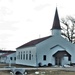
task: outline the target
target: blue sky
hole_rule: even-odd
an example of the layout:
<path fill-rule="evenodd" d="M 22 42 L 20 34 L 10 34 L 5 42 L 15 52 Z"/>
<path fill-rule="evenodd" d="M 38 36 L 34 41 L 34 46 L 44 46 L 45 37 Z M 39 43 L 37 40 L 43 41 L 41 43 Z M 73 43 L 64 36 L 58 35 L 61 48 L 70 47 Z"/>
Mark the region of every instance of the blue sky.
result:
<path fill-rule="evenodd" d="M 15 48 L 31 40 L 36 39 L 40 37 L 42 37 L 47 36 L 51 34 L 50 30 L 52 26 L 54 16 L 55 12 L 55 8 L 57 7 L 58 9 L 59 17 L 60 19 L 67 16 L 68 15 L 74 16 L 75 18 L 75 3 L 74 5 L 75 1 L 73 0 L 0 0 L 0 49 L 4 49 L 15 50 Z"/>

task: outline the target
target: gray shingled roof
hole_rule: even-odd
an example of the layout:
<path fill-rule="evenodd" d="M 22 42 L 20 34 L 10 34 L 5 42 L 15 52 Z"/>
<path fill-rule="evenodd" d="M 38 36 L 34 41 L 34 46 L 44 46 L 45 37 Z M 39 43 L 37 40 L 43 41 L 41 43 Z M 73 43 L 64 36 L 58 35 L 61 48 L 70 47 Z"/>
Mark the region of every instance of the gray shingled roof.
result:
<path fill-rule="evenodd" d="M 15 49 L 17 49 L 27 47 L 34 46 L 39 43 L 53 36 L 48 36 L 46 37 L 45 37 L 33 40 L 20 46 Z"/>

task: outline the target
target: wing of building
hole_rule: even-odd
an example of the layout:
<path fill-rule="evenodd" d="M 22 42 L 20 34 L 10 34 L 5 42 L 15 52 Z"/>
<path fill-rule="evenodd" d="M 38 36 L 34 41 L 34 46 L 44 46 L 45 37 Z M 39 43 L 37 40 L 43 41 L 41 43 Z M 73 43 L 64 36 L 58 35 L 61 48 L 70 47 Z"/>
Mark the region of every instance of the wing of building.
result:
<path fill-rule="evenodd" d="M 51 28 L 52 32 L 52 35 L 50 36 L 45 37 L 33 40 L 27 43 L 20 46 L 21 47 L 16 48 L 16 57 L 17 55 L 16 64 L 19 64 L 33 66 L 38 66 L 42 65 L 40 66 L 52 64 L 53 65 L 61 65 L 70 64 L 70 62 L 75 63 L 75 45 L 68 41 L 64 38 L 61 36 L 61 28 L 59 18 L 58 12 L 56 7 L 56 9 L 54 19 L 52 29 Z"/>
<path fill-rule="evenodd" d="M 5 50 L 7 51 L 1 50 L 0 51 L 0 63 L 5 63 L 9 64 L 7 63 L 16 64 L 16 51 L 11 51 L 7 50 L 9 51 Z"/>

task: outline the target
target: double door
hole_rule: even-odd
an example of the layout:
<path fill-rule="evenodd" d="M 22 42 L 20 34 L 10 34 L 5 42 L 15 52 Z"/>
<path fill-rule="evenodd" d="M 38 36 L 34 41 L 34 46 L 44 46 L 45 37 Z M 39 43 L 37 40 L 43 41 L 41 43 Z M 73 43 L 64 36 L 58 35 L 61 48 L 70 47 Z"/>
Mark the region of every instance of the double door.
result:
<path fill-rule="evenodd" d="M 61 58 L 59 57 L 55 57 L 55 65 L 61 65 Z"/>

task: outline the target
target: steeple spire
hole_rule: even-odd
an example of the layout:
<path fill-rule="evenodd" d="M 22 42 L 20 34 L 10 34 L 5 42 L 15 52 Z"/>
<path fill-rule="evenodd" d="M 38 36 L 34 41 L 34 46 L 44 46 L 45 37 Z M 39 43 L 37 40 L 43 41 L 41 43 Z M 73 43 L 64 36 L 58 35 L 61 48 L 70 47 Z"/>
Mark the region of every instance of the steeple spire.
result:
<path fill-rule="evenodd" d="M 57 7 L 56 8 L 54 19 L 52 30 L 54 29 L 58 29 L 61 30 L 59 18 L 58 14 Z"/>

